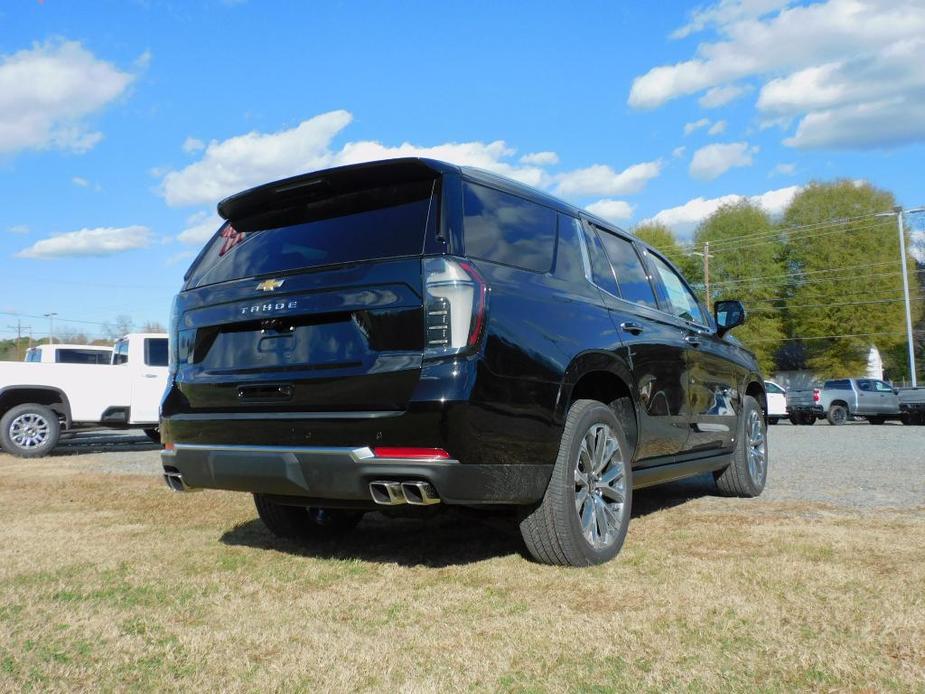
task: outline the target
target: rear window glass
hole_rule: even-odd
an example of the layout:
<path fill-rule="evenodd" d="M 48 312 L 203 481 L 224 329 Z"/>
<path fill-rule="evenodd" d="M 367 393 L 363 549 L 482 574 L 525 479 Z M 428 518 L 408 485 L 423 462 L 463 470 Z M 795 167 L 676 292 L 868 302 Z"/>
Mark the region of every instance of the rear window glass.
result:
<path fill-rule="evenodd" d="M 833 380 L 825 383 L 823 387 L 829 389 L 850 390 L 851 388 L 849 380 Z"/>
<path fill-rule="evenodd" d="M 464 242 L 466 255 L 472 257 L 500 263 L 538 272 L 549 272 L 552 264 L 556 232 L 556 212 L 551 209 L 494 189 L 466 182 L 464 186 Z"/>
<path fill-rule="evenodd" d="M 599 232 L 612 265 L 622 297 L 628 301 L 657 309 L 657 303 L 650 283 L 640 259 L 631 242 L 608 232 Z"/>
<path fill-rule="evenodd" d="M 165 338 L 145 338 L 145 364 L 149 366 L 168 366 L 168 340 Z"/>
<path fill-rule="evenodd" d="M 186 287 L 190 288 L 254 276 L 279 273 L 328 265 L 422 254 L 435 184 L 433 180 L 410 182 L 342 193 L 281 209 L 273 209 L 224 225 L 190 271 Z"/>
<path fill-rule="evenodd" d="M 110 352 L 106 350 L 59 349 L 57 349 L 55 356 L 57 363 L 86 364 L 110 364 Z"/>

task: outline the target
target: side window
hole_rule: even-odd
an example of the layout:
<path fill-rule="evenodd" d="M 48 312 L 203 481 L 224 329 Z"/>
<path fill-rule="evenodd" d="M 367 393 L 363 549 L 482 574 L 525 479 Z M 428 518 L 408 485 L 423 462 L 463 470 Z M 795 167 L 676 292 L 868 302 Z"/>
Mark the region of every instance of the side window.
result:
<path fill-rule="evenodd" d="M 567 215 L 558 214 L 558 237 L 554 272 L 555 276 L 570 282 L 579 282 L 586 283 L 590 270 L 586 271 L 586 266 L 587 261 L 580 236 L 581 232 L 580 221 Z"/>
<path fill-rule="evenodd" d="M 146 338 L 144 342 L 145 348 L 145 364 L 149 366 L 168 366 L 168 346 L 166 338 Z"/>
<path fill-rule="evenodd" d="M 878 392 L 883 392 L 892 393 L 893 389 L 890 385 L 877 379 L 874 383 L 875 387 Z"/>
<path fill-rule="evenodd" d="M 465 251 L 468 256 L 544 273 L 551 270 L 556 232 L 556 212 L 551 209 L 491 188 L 464 182 L 464 239 Z"/>
<path fill-rule="evenodd" d="M 660 279 L 659 288 L 668 309 L 672 314 L 685 320 L 704 325 L 708 324 L 695 297 L 689 290 L 676 272 L 658 257 L 650 253 L 649 257 Z"/>
<path fill-rule="evenodd" d="M 875 389 L 874 385 L 874 381 L 866 379 L 858 379 L 857 382 L 858 389 L 865 392 L 873 392 Z"/>
<path fill-rule="evenodd" d="M 616 283 L 611 266 L 607 258 L 601 241 L 597 234 L 591 230 L 585 225 L 581 225 L 584 235 L 590 258 L 592 278 L 596 285 L 615 296 L 619 296 L 619 290 Z"/>
<path fill-rule="evenodd" d="M 113 359 L 112 363 L 116 365 L 126 364 L 128 361 L 128 350 L 129 346 L 127 341 L 121 340 L 115 344 L 113 352 Z"/>
<path fill-rule="evenodd" d="M 630 241 L 605 231 L 599 232 L 611 262 L 622 297 L 628 301 L 657 309 L 657 303 L 650 283 L 638 254 Z"/>
<path fill-rule="evenodd" d="M 41 358 L 41 354 L 40 350 L 34 348 L 27 351 L 25 362 L 39 362 Z"/>

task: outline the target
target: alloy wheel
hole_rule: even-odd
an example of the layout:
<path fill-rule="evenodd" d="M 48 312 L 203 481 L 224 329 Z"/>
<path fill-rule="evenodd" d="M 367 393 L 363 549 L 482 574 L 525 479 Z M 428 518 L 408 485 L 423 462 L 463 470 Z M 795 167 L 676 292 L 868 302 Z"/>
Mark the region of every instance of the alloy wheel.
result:
<path fill-rule="evenodd" d="M 50 428 L 49 422 L 43 416 L 32 413 L 25 413 L 15 418 L 10 424 L 9 435 L 11 440 L 17 447 L 27 450 L 33 450 L 41 446 L 48 440 Z"/>
<path fill-rule="evenodd" d="M 767 463 L 767 448 L 766 431 L 763 418 L 758 411 L 752 410 L 749 414 L 746 425 L 747 437 L 747 453 L 749 473 L 753 482 L 759 485 L 766 473 Z"/>
<path fill-rule="evenodd" d="M 618 440 L 608 425 L 599 423 L 591 426 L 582 439 L 574 471 L 575 487 L 575 506 L 582 534 L 587 542 L 594 548 L 599 550 L 610 546 L 618 537 L 624 521 L 624 505 L 626 501 L 626 479 L 624 454 Z"/>

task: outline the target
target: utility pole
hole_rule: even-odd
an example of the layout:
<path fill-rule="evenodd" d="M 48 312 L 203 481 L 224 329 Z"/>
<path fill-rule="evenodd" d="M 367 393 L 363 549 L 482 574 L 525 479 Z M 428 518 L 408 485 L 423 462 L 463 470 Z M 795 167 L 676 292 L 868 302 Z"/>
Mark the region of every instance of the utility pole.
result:
<path fill-rule="evenodd" d="M 709 242 L 704 242 L 704 248 L 703 252 L 693 252 L 693 255 L 703 256 L 703 260 L 705 287 L 705 295 L 708 312 L 712 313 L 712 306 L 710 286 L 709 261 L 712 256 L 709 252 Z"/>
<path fill-rule="evenodd" d="M 31 326 L 22 326 L 21 319 L 17 319 L 17 324 L 14 326 L 10 325 L 6 326 L 11 329 L 15 329 L 17 331 L 17 335 L 16 350 L 17 360 L 21 359 L 20 358 L 19 354 L 20 352 L 20 345 L 22 337 L 22 331 L 25 330 L 31 331 Z M 31 339 L 30 343 L 29 347 L 31 347 Z"/>
<path fill-rule="evenodd" d="M 914 348 L 910 298 L 905 240 L 904 215 L 901 205 L 894 208 L 897 220 L 900 248 L 905 310 L 908 353 L 912 387 L 917 387 L 917 381 Z"/>
<path fill-rule="evenodd" d="M 49 319 L 49 340 L 50 344 L 54 344 L 54 317 L 59 314 L 55 312 L 51 312 L 42 315 Z"/>

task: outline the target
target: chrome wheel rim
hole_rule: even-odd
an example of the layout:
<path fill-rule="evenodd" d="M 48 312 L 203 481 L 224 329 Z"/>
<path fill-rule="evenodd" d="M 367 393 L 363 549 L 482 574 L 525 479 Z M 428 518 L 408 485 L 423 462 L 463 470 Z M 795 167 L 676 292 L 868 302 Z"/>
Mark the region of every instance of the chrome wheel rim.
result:
<path fill-rule="evenodd" d="M 30 450 L 40 447 L 48 440 L 50 426 L 48 421 L 43 416 L 32 413 L 26 413 L 17 417 L 11 422 L 9 432 L 10 438 L 15 445 L 20 448 Z"/>
<path fill-rule="evenodd" d="M 574 470 L 575 492 L 575 508 L 583 537 L 594 549 L 603 549 L 615 543 L 624 522 L 623 512 L 626 499 L 626 480 L 624 455 L 618 440 L 609 426 L 605 424 L 593 424 L 582 438 Z"/>
<path fill-rule="evenodd" d="M 832 417 L 835 422 L 839 423 L 843 423 L 847 418 L 846 413 L 844 409 L 839 407 L 834 410 Z"/>
<path fill-rule="evenodd" d="M 762 481 L 766 471 L 767 459 L 767 444 L 765 427 L 763 419 L 758 411 L 752 410 L 749 414 L 747 422 L 747 452 L 749 472 L 753 482 L 758 483 Z"/>

